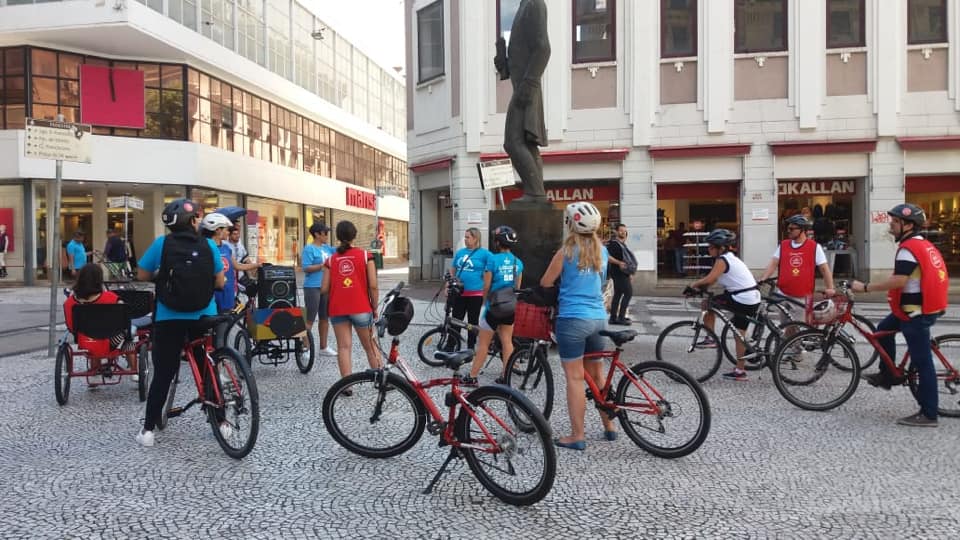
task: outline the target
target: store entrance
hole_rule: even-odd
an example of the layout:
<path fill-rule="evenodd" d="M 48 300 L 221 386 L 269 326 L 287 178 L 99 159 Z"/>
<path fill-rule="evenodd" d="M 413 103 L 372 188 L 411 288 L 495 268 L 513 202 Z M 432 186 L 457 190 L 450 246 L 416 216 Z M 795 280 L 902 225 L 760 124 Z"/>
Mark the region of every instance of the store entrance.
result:
<path fill-rule="evenodd" d="M 694 183 L 657 184 L 657 206 L 658 210 L 657 227 L 657 277 L 672 277 L 683 278 L 707 274 L 714 263 L 707 253 L 703 240 L 710 231 L 716 228 L 726 228 L 739 234 L 740 228 L 740 182 L 700 182 Z M 739 242 L 733 249 L 739 248 Z"/>
<path fill-rule="evenodd" d="M 927 215 L 928 220 L 922 234 L 939 249 L 947 265 L 948 273 L 953 274 L 960 272 L 960 176 L 915 176 L 906 178 L 905 202 L 920 206 Z"/>

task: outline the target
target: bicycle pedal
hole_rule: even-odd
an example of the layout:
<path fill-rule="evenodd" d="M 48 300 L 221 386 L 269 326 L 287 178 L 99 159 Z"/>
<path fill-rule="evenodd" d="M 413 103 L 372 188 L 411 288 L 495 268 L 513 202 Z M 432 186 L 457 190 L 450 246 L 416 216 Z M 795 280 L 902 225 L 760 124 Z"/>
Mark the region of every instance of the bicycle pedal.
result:
<path fill-rule="evenodd" d="M 169 410 L 168 409 L 167 416 L 169 418 L 174 418 L 179 416 L 183 413 L 184 409 L 181 407 L 176 407 Z"/>

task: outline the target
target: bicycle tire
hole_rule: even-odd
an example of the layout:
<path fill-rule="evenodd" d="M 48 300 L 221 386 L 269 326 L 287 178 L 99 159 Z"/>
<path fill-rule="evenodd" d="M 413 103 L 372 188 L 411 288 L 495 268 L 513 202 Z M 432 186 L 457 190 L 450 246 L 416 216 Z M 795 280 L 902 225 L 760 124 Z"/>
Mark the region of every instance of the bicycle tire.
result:
<path fill-rule="evenodd" d="M 70 375 L 73 367 L 72 350 L 69 343 L 65 341 L 58 346 L 55 364 L 55 378 L 54 382 L 55 396 L 58 404 L 62 406 L 66 404 L 69 398 L 71 379 Z"/>
<path fill-rule="evenodd" d="M 309 355 L 306 361 L 302 358 L 303 348 L 303 344 L 301 338 L 291 338 L 296 340 L 294 351 L 296 363 L 300 372 L 306 374 L 310 372 L 314 364 L 316 352 L 315 351 L 315 341 L 312 332 L 307 332 L 308 343 L 309 347 Z"/>
<path fill-rule="evenodd" d="M 776 335 L 769 331 L 770 327 L 766 325 L 764 321 L 778 320 L 782 322 L 773 326 L 784 326 L 794 322 L 788 310 L 779 304 L 766 304 L 766 313 L 756 315 L 759 321 L 765 325 L 757 338 L 756 343 L 765 343 L 764 355 L 759 355 L 753 359 L 745 360 L 745 370 L 750 371 L 763 369 L 767 364 L 767 360 L 775 349 L 771 349 L 770 337 Z M 731 325 L 725 323 L 720 335 L 720 342 L 724 357 L 730 364 L 736 364 L 735 350 L 736 338 L 731 338 L 731 333 L 736 329 Z M 747 330 L 745 339 L 752 339 L 756 322 L 752 322 Z"/>
<path fill-rule="evenodd" d="M 252 359 L 253 341 L 248 330 L 242 325 L 238 323 L 234 325 L 236 329 L 233 342 L 233 349 L 244 358 L 248 361 L 248 365 L 252 366 L 251 357 Z"/>
<path fill-rule="evenodd" d="M 418 356 L 422 362 L 432 367 L 443 367 L 443 361 L 437 360 L 433 357 L 433 352 L 446 349 L 455 350 L 460 350 L 462 344 L 462 340 L 459 334 L 449 331 L 444 332 L 445 328 L 441 325 L 430 330 L 422 335 L 417 346 Z"/>
<path fill-rule="evenodd" d="M 670 363 L 679 367 L 691 375 L 699 382 L 703 382 L 709 379 L 716 373 L 720 366 L 722 353 L 716 334 L 710 329 L 702 324 L 695 321 L 679 321 L 668 326 L 658 336 L 655 347 L 655 356 L 658 361 Z M 710 348 L 696 345 L 698 340 L 703 338 L 712 339 L 717 346 Z M 694 357 L 694 352 L 701 352 L 701 358 Z"/>
<path fill-rule="evenodd" d="M 158 430 L 164 430 L 167 426 L 169 422 L 168 412 L 174 405 L 177 386 L 179 382 L 179 364 L 178 369 L 168 389 L 167 396 L 162 409 L 160 417 L 157 421 L 156 426 Z"/>
<path fill-rule="evenodd" d="M 241 459 L 250 453 L 254 447 L 258 437 L 260 421 L 258 388 L 255 379 L 245 358 L 231 348 L 220 348 L 211 354 L 214 370 L 214 380 L 212 384 L 217 384 L 223 406 L 207 406 L 206 411 L 215 438 L 223 451 L 231 458 Z M 229 426 L 229 433 L 225 433 L 224 426 Z M 250 428 L 244 429 L 248 421 Z"/>
<path fill-rule="evenodd" d="M 824 341 L 826 335 L 818 329 L 798 333 L 784 340 L 771 363 L 772 378 L 776 388 L 787 401 L 802 409 L 814 411 L 825 411 L 838 407 L 848 400 L 856 391 L 860 378 L 860 368 L 855 349 L 849 342 L 842 338 L 834 340 L 832 344 Z M 801 395 L 802 389 L 826 393 L 829 397 L 815 401 Z M 836 353 L 838 346 L 843 355 L 839 360 Z M 837 369 L 841 364 L 846 369 Z M 837 376 L 829 375 L 836 372 Z M 830 347 L 825 351 L 824 346 Z"/>
<path fill-rule="evenodd" d="M 150 364 L 152 355 L 148 344 L 142 344 L 137 351 L 137 368 L 139 380 L 137 381 L 138 389 L 138 397 L 141 403 L 147 399 L 152 371 Z"/>
<path fill-rule="evenodd" d="M 615 395 L 615 404 L 619 408 L 618 415 L 621 426 L 628 437 L 641 448 L 657 457 L 673 459 L 685 456 L 697 450 L 707 438 L 711 425 L 712 415 L 708 399 L 700 384 L 686 371 L 669 362 L 637 362 L 629 371 L 647 386 L 645 393 L 625 375 L 620 378 Z M 681 436 L 678 443 L 667 444 L 654 441 L 647 433 L 667 436 L 664 419 L 670 419 L 671 428 L 679 424 L 692 426 L 690 437 Z M 649 403 L 651 397 L 658 397 L 657 404 L 661 412 L 656 415 L 635 410 L 637 404 Z M 690 403 L 696 404 L 700 412 L 685 420 Z M 656 419 L 656 428 L 647 426 L 640 419 L 651 418 Z M 674 396 L 688 394 L 687 401 L 681 404 L 679 398 Z M 663 377 L 655 376 L 656 371 L 662 373 Z M 678 418 L 683 422 L 671 422 Z"/>
<path fill-rule="evenodd" d="M 506 385 L 519 391 L 529 399 L 541 412 L 545 419 L 549 419 L 552 412 L 554 397 L 554 379 L 552 369 L 548 362 L 546 346 L 535 345 L 531 356 L 531 346 L 528 345 L 515 350 L 508 361 L 506 372 Z M 514 419 L 519 423 L 523 419 Z"/>
<path fill-rule="evenodd" d="M 865 370 L 874 364 L 879 358 L 880 353 L 873 345 L 856 330 L 846 331 L 846 324 L 840 331 L 840 335 L 852 344 L 857 352 L 859 358 L 869 355 L 866 361 L 861 360 L 860 365 L 861 371 Z M 854 314 L 853 318 L 863 325 L 867 327 L 869 332 L 876 333 L 876 327 L 870 320 L 863 316 L 858 314 Z"/>
<path fill-rule="evenodd" d="M 960 352 L 956 352 L 957 360 L 951 362 L 947 355 L 960 350 L 960 334 L 947 334 L 933 338 L 935 345 L 933 362 L 935 366 L 939 360 L 941 365 L 936 367 L 938 393 L 938 414 L 947 417 L 960 417 L 960 367 Z M 915 399 L 917 398 L 919 381 L 916 370 L 911 367 L 907 374 L 907 382 L 911 392 Z M 938 349 L 942 354 L 948 365 L 944 366 L 937 354 Z M 943 349 L 948 349 L 945 353 Z"/>
<path fill-rule="evenodd" d="M 552 434 L 549 424 L 537 408 L 524 396 L 514 389 L 500 385 L 480 387 L 466 396 L 477 418 L 472 417 L 467 409 L 461 408 L 456 421 L 455 433 L 459 442 L 466 445 L 459 448 L 474 475 L 485 489 L 503 502 L 516 506 L 527 506 L 542 500 L 552 489 L 556 473 L 556 450 L 551 439 Z M 521 480 L 520 475 L 525 473 L 527 469 L 514 466 L 529 457 L 531 462 L 542 461 L 542 469 L 533 473 L 526 485 L 515 487 L 507 486 L 505 480 L 510 479 Z M 497 443 L 500 451 L 484 451 L 481 447 L 486 444 L 486 437 L 483 432 L 489 433 Z M 507 427 L 511 419 L 517 423 L 513 430 Z M 521 429 L 521 422 L 532 427 L 527 431 Z M 484 423 L 483 417 L 489 417 L 493 421 Z M 481 425 L 473 427 L 479 419 Z M 501 480 L 500 474 L 509 478 Z M 507 463 L 501 464 L 501 458 Z"/>
<path fill-rule="evenodd" d="M 788 329 L 794 329 L 790 335 L 809 330 L 816 330 L 816 328 L 804 322 L 796 321 L 788 321 L 777 326 L 777 332 L 771 332 L 767 335 L 764 346 L 764 350 L 768 355 L 763 367 L 769 367 L 770 363 L 770 359 L 774 357 L 786 336 Z"/>
<path fill-rule="evenodd" d="M 328 432 L 337 443 L 350 452 L 369 458 L 388 458 L 404 453 L 415 445 L 422 436 L 426 425 L 427 413 L 416 392 L 404 378 L 394 373 L 387 373 L 385 384 L 381 384 L 381 370 L 368 370 L 343 377 L 333 384 L 325 395 L 322 406 L 323 421 Z M 401 437 L 383 444 L 358 440 L 360 435 L 389 436 L 398 433 Z M 390 419 L 413 419 L 410 429 L 402 428 L 398 431 L 389 425 Z M 357 429 L 345 428 L 350 421 L 356 422 Z M 341 411 L 340 402 L 346 402 Z"/>

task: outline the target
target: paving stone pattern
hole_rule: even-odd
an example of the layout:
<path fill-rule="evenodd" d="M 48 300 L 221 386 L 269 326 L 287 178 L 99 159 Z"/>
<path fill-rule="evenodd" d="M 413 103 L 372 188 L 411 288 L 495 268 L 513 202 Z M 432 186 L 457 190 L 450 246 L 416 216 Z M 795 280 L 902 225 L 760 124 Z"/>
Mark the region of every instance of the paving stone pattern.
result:
<path fill-rule="evenodd" d="M 588 408 L 588 447 L 585 453 L 559 449 L 558 475 L 552 492 L 536 507 L 517 508 L 501 503 L 482 488 L 462 461 L 456 462 L 430 495 L 420 494 L 447 454 L 428 433 L 408 454 L 382 461 L 354 456 L 334 443 L 324 428 L 319 408 L 325 391 L 338 375 L 333 358 L 320 358 L 311 374 L 301 375 L 294 366 L 254 366 L 261 397 L 262 427 L 255 450 L 243 461 L 234 461 L 221 452 L 201 414 L 193 409 L 158 434 L 155 448 L 142 448 L 133 440 L 144 413 L 133 382 L 92 390 L 74 379 L 68 405 L 57 406 L 53 390 L 53 360 L 34 354 L 0 358 L 0 479 L 0 537 L 7 538 L 664 538 L 956 538 L 960 525 L 956 453 L 960 440 L 960 419 L 942 419 L 939 429 L 900 428 L 892 422 L 917 408 L 905 387 L 887 393 L 863 386 L 847 404 L 827 414 L 798 410 L 779 397 L 768 374 L 745 382 L 714 380 L 704 385 L 712 404 L 713 428 L 705 444 L 693 455 L 673 461 L 652 457 L 625 438 L 604 442 L 597 414 Z M 552 424 L 557 436 L 569 432 L 560 364 L 554 354 L 551 358 L 559 386 Z M 415 342 L 428 327 L 421 318 L 406 334 L 403 351 L 421 376 L 442 374 L 416 361 Z M 627 349 L 634 361 L 652 358 L 655 333 L 649 332 Z M 365 358 L 355 342 L 354 367 L 361 370 Z"/>

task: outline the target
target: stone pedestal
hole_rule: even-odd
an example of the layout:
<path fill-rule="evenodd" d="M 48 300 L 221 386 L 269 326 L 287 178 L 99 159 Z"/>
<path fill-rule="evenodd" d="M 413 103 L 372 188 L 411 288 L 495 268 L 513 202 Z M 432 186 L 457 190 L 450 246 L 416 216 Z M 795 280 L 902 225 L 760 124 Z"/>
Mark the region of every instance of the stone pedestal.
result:
<path fill-rule="evenodd" d="M 500 225 L 508 225 L 518 233 L 519 244 L 513 251 L 524 264 L 522 287 L 530 287 L 538 285 L 554 254 L 561 246 L 563 238 L 563 211 L 551 208 L 538 208 L 536 209 L 522 209 L 498 210 L 489 212 L 490 236 L 487 246 L 493 249 L 493 233 Z"/>

